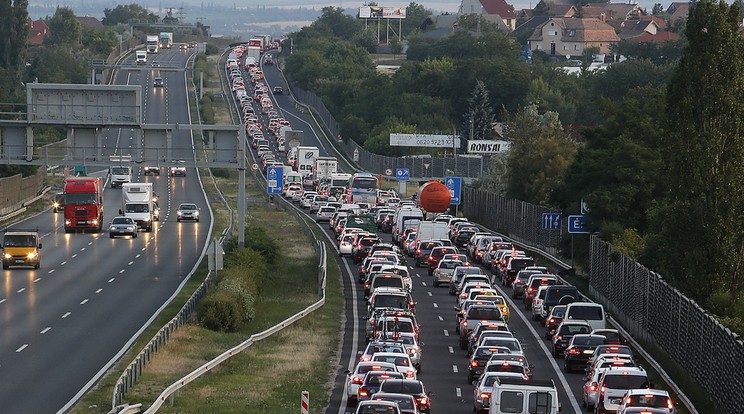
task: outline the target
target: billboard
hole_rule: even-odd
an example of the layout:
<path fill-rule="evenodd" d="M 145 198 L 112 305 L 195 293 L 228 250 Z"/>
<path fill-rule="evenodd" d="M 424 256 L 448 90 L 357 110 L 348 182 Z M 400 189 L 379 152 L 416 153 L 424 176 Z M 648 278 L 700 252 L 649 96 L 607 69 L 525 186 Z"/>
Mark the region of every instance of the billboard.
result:
<path fill-rule="evenodd" d="M 371 6 L 364 6 L 359 8 L 359 18 L 372 18 L 401 19 L 405 19 L 406 15 L 406 7 L 393 7 Z"/>
<path fill-rule="evenodd" d="M 467 153 L 472 154 L 489 154 L 504 153 L 509 151 L 511 146 L 511 142 L 507 141 L 483 140 L 469 140 L 467 146 Z"/>
<path fill-rule="evenodd" d="M 390 133 L 390 146 L 423 147 L 446 148 L 460 147 L 461 141 L 459 136 L 445 135 L 419 134 L 400 134 Z"/>

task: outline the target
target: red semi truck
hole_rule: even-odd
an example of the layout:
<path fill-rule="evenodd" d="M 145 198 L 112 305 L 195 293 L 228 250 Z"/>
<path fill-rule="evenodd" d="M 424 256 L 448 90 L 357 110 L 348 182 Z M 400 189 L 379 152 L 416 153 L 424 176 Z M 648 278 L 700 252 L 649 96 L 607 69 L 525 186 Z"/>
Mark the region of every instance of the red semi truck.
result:
<path fill-rule="evenodd" d="M 64 213 L 65 222 L 64 224 L 65 232 L 68 233 L 80 230 L 92 230 L 95 232 L 101 232 L 103 221 L 103 182 L 101 178 L 97 177 L 70 177 L 65 180 L 64 191 L 65 206 Z"/>

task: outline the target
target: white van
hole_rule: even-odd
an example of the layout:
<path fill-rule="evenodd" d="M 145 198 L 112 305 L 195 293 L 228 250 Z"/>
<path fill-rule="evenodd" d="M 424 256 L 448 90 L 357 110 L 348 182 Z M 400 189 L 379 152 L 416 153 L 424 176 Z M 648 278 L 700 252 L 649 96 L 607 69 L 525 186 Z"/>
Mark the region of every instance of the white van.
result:
<path fill-rule="evenodd" d="M 556 414 L 561 412 L 561 406 L 558 400 L 557 390 L 553 381 L 537 380 L 532 379 L 528 380 L 502 377 L 504 378 L 498 378 L 494 384 L 490 400 L 489 414 L 526 413 Z"/>
<path fill-rule="evenodd" d="M 145 64 L 147 60 L 147 52 L 144 50 L 138 51 L 140 50 L 136 51 L 136 63 L 139 64 Z"/>
<path fill-rule="evenodd" d="M 567 305 L 567 306 L 564 316 L 564 321 L 575 320 L 584 320 L 590 324 L 593 330 L 602 329 L 606 329 L 607 325 L 607 315 L 602 305 L 600 304 L 588 302 L 575 302 Z"/>

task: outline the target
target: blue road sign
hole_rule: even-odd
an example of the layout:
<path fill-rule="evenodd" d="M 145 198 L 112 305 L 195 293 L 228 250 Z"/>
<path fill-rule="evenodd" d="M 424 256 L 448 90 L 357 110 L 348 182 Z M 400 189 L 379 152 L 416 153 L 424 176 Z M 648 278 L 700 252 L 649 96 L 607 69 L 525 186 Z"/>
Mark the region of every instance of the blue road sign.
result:
<path fill-rule="evenodd" d="M 560 213 L 542 213 L 542 228 L 546 230 L 556 230 L 560 229 L 561 223 L 561 218 Z"/>
<path fill-rule="evenodd" d="M 445 177 L 445 185 L 449 190 L 451 198 L 450 205 L 460 205 L 461 191 L 461 183 L 462 179 L 459 177 Z"/>
<path fill-rule="evenodd" d="M 267 194 L 281 194 L 283 187 L 283 175 L 284 167 L 269 167 L 267 170 Z"/>
<path fill-rule="evenodd" d="M 575 234 L 587 234 L 590 232 L 585 229 L 585 215 L 569 215 L 568 218 L 568 232 Z"/>
<path fill-rule="evenodd" d="M 580 204 L 580 213 L 581 215 L 585 215 L 588 211 L 587 203 L 586 203 L 584 199 L 581 199 Z"/>
<path fill-rule="evenodd" d="M 409 181 L 410 179 L 410 170 L 407 168 L 400 168 L 396 169 L 396 177 L 398 181 Z"/>

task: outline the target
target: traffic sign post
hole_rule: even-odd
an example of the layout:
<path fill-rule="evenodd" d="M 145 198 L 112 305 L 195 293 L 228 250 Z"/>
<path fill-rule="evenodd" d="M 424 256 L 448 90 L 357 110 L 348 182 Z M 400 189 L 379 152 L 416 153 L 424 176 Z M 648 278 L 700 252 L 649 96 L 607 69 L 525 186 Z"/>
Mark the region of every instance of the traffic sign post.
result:
<path fill-rule="evenodd" d="M 410 179 L 410 170 L 407 168 L 399 168 L 397 169 L 396 170 L 396 176 L 397 180 L 402 181 L 409 181 Z"/>
<path fill-rule="evenodd" d="M 561 226 L 561 218 L 560 213 L 542 213 L 542 229 L 547 230 L 559 230 Z"/>
<path fill-rule="evenodd" d="M 460 205 L 461 189 L 461 177 L 445 177 L 445 184 L 449 191 L 451 199 L 450 204 L 456 206 Z"/>
<path fill-rule="evenodd" d="M 568 232 L 574 234 L 587 234 L 590 232 L 585 229 L 585 215 L 568 215 Z"/>
<path fill-rule="evenodd" d="M 284 167 L 269 167 L 267 170 L 267 193 L 271 195 L 276 194 L 281 194 L 283 187 L 283 177 Z"/>

